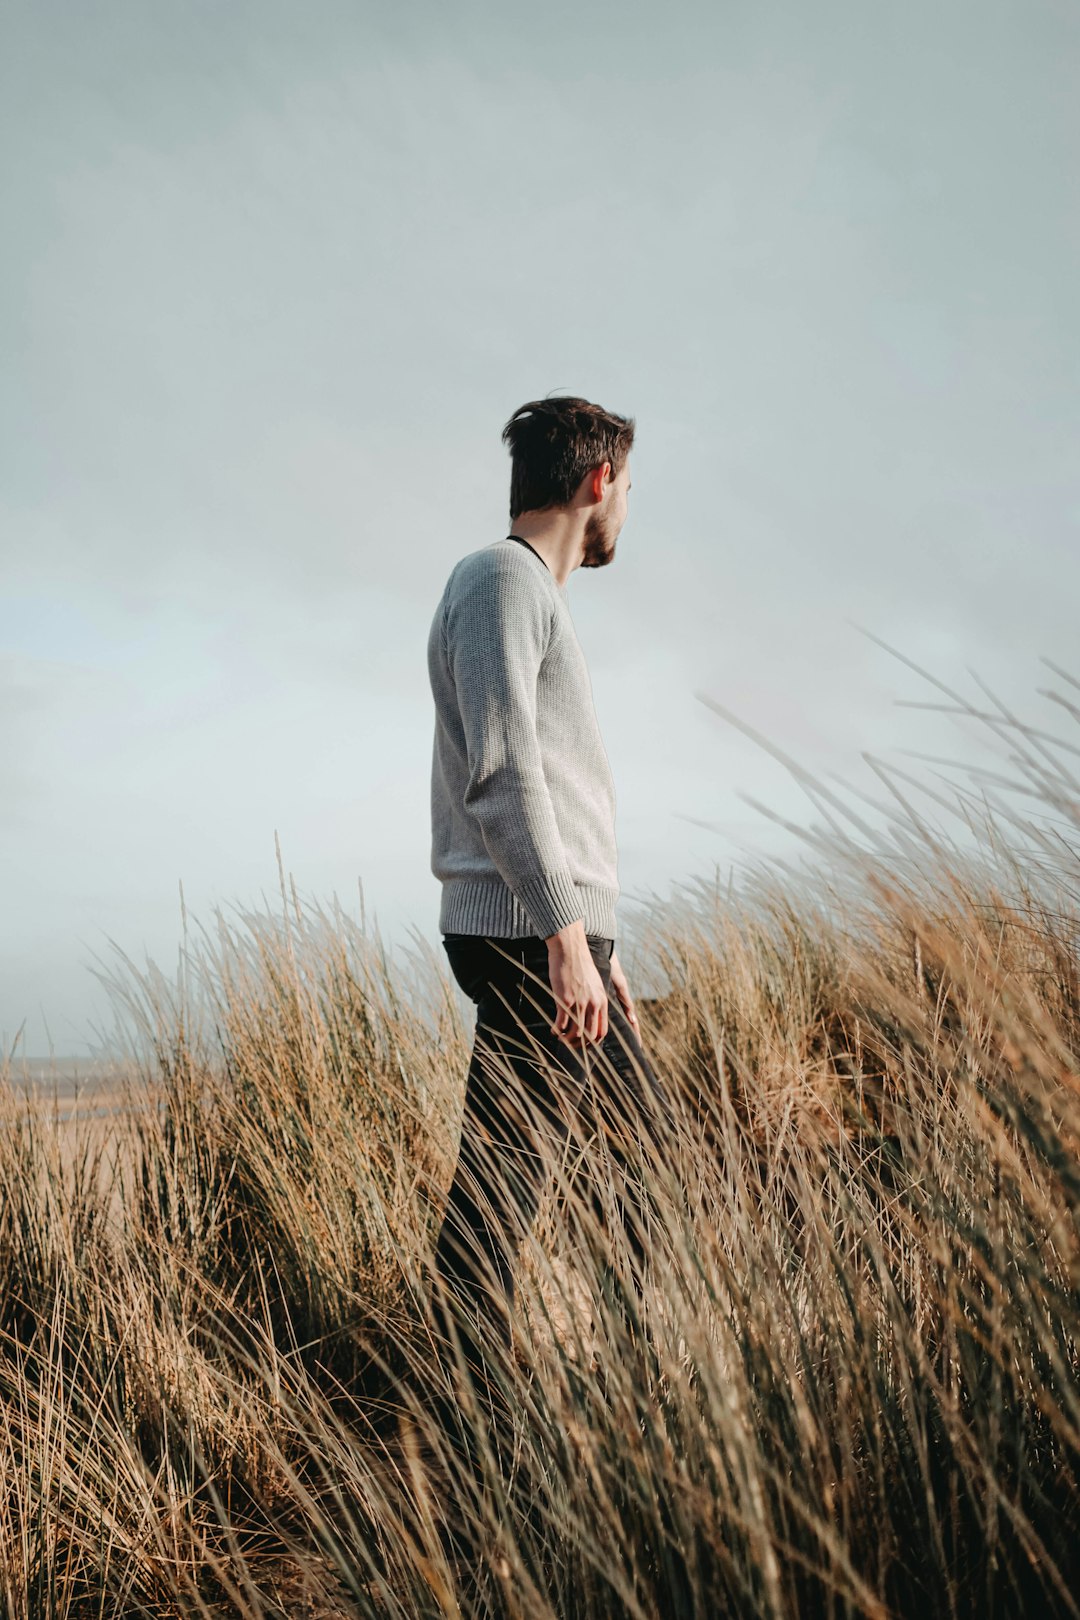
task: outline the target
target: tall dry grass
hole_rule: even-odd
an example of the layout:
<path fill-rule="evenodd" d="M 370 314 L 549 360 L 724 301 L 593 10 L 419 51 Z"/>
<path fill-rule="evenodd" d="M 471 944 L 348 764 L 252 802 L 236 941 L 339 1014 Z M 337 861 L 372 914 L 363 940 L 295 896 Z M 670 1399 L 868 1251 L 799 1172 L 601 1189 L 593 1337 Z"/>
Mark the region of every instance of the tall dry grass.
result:
<path fill-rule="evenodd" d="M 503 1368 L 517 1443 L 511 1472 L 491 1466 L 482 1408 L 458 1399 L 430 1340 L 428 1264 L 454 1156 L 470 1030 L 446 968 L 424 950 L 393 964 L 362 921 L 304 904 L 286 887 L 280 914 L 237 914 L 189 940 L 178 981 L 124 963 L 113 982 L 136 1030 L 140 1078 L 111 1137 L 6 1094 L 0 1132 L 0 1594 L 7 1616 L 170 1615 L 638 1617 L 1078 1614 L 1080 1209 L 1080 800 L 1071 747 L 990 707 L 984 721 L 1008 741 L 1008 776 L 935 793 L 963 818 L 963 837 L 941 830 L 894 772 L 885 816 L 869 817 L 820 788 L 811 866 L 761 868 L 725 895 L 705 884 L 647 916 L 638 947 L 671 991 L 640 1007 L 645 1043 L 678 1104 L 659 1160 L 643 1165 L 653 1193 L 652 1272 L 640 1304 L 627 1305 L 626 1260 L 571 1176 L 558 1174 L 524 1254 L 515 1357 Z M 600 1285 L 612 1262 L 624 1303 Z M 1062 674 L 1061 713 L 1080 717 Z"/>

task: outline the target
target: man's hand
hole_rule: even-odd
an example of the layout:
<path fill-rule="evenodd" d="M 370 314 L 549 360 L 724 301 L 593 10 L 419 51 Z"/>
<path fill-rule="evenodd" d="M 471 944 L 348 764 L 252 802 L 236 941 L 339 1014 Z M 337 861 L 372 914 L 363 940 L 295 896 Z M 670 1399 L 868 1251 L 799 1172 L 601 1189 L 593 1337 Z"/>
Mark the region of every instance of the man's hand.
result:
<path fill-rule="evenodd" d="M 640 1032 L 636 1012 L 626 977 L 616 954 L 613 948 L 610 960 L 610 985 L 622 1007 L 627 1020 L 640 1040 Z"/>
<path fill-rule="evenodd" d="M 580 1050 L 586 1042 L 601 1043 L 608 1033 L 608 1000 L 601 977 L 593 959 L 581 920 L 548 938 L 549 983 L 559 1009 L 551 1031 L 573 1049 Z"/>

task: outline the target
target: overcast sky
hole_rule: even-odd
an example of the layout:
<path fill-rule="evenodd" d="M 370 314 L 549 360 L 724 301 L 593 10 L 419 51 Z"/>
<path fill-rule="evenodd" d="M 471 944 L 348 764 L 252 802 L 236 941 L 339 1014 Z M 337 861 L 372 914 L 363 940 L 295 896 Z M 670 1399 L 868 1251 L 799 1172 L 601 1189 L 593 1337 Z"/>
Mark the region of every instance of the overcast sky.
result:
<path fill-rule="evenodd" d="M 388 940 L 437 939 L 438 885 L 430 873 L 428 627 L 452 563 L 507 532 L 508 462 L 498 434 L 517 404 L 554 390 L 581 393 L 638 420 L 630 512 L 611 568 L 574 573 L 567 588 L 616 782 L 624 939 L 642 900 L 784 842 L 743 794 L 806 818 L 807 799 L 775 760 L 701 701 L 706 693 L 813 771 L 875 790 L 861 753 L 960 745 L 952 723 L 895 702 L 936 695 L 854 626 L 862 626 L 956 685 L 968 666 L 1037 717 L 1043 654 L 1078 672 L 1078 378 L 1080 11 L 1071 0 L 752 0 L 657 4 L 383 4 L 217 0 L 6 0 L 0 54 L 3 175 L 0 700 L 0 1035 L 31 1053 L 84 1051 L 107 1012 L 88 966 L 109 944 L 174 965 L 181 884 L 194 915 L 275 891 L 274 833 L 302 892 L 358 909 L 358 883 Z"/>

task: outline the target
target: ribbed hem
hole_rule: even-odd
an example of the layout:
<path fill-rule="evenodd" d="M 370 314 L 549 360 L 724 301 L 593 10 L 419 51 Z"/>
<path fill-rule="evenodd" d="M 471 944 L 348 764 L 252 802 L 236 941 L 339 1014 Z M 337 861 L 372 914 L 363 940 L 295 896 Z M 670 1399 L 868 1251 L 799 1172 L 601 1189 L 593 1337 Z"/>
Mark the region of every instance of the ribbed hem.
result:
<path fill-rule="evenodd" d="M 520 897 L 498 878 L 444 880 L 439 920 L 439 932 L 517 938 L 540 936 L 545 939 L 580 919 L 587 934 L 613 939 L 617 937 L 615 910 L 619 888 L 575 884 L 571 879 L 560 877 L 532 879 L 521 887 Z"/>

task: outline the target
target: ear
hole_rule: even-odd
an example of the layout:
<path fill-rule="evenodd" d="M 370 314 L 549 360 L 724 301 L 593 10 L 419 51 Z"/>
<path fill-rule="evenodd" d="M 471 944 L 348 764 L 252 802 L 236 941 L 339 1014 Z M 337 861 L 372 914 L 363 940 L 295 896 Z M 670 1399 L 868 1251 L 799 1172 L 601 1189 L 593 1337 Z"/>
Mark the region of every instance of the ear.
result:
<path fill-rule="evenodd" d="M 598 503 L 602 500 L 607 487 L 611 481 L 612 468 L 610 462 L 605 461 L 597 466 L 589 476 L 589 490 L 594 502 Z"/>

